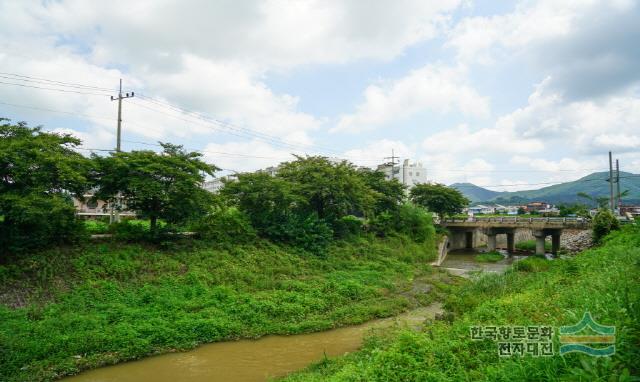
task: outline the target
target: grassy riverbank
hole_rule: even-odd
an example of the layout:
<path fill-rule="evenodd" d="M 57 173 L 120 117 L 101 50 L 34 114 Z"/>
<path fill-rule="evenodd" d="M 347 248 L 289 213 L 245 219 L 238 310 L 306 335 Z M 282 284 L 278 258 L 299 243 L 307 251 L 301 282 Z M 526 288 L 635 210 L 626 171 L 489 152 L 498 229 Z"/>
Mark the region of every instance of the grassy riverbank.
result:
<path fill-rule="evenodd" d="M 323 362 L 286 379 L 290 382 L 329 381 L 502 381 L 574 380 L 629 381 L 640 373 L 640 230 L 636 227 L 626 227 L 624 231 L 611 234 L 603 246 L 586 251 L 573 258 L 549 261 L 541 258 L 531 258 L 518 263 L 504 275 L 488 275 L 459 287 L 453 287 L 445 306 L 452 314 L 449 321 L 439 321 L 427 326 L 423 332 L 400 330 L 385 336 L 371 338 L 361 351 L 347 356 Z M 585 311 L 589 311 L 599 324 L 616 326 L 616 352 L 614 356 L 598 358 L 576 353 L 559 357 L 557 336 L 555 340 L 556 355 L 552 357 L 499 357 L 496 343 L 489 340 L 471 341 L 470 326 L 509 325 L 550 325 L 556 327 L 578 323 Z"/>
<path fill-rule="evenodd" d="M 201 343 L 276 333 L 285 334 L 315 331 L 362 322 L 373 318 L 393 315 L 415 303 L 406 293 L 414 279 L 429 273 L 428 263 L 434 256 L 435 246 L 432 240 L 419 244 L 400 236 L 383 239 L 361 237 L 352 241 L 333 243 L 323 258 L 263 240 L 251 245 L 214 246 L 196 241 L 169 250 L 133 244 L 95 243 L 81 247 L 50 250 L 0 266 L 0 381 L 44 381 L 86 369 L 161 352 L 191 348 Z"/>

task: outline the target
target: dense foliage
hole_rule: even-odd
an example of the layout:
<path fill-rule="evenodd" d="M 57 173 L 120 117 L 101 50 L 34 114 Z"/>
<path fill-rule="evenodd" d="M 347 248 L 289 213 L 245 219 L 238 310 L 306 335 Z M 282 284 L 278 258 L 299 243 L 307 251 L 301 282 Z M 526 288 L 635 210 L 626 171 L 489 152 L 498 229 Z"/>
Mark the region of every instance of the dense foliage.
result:
<path fill-rule="evenodd" d="M 430 211 L 434 212 L 442 218 L 447 215 L 451 215 L 462 212 L 460 211 L 469 204 L 469 200 L 458 190 L 441 184 L 419 184 L 413 187 L 410 191 L 410 199 L 416 204 L 426 208 Z"/>
<path fill-rule="evenodd" d="M 347 162 L 333 162 L 323 157 L 300 157 L 293 161 L 282 164 L 275 176 L 259 172 L 238 175 L 236 180 L 227 182 L 221 192 L 225 204 L 234 206 L 251 221 L 252 226 L 260 236 L 279 242 L 292 244 L 320 255 L 333 238 L 344 238 L 356 236 L 370 231 L 382 236 L 406 234 L 421 243 L 433 234 L 431 216 L 422 209 L 405 203 L 404 187 L 395 180 L 389 182 L 380 171 L 358 170 Z"/>
<path fill-rule="evenodd" d="M 8 120 L 0 118 L 0 177 L 0 255 L 12 252 L 21 252 L 41 246 L 74 241 L 81 233 L 81 226 L 75 220 L 75 211 L 71 202 L 71 196 L 81 196 L 88 186 L 86 176 L 89 166 L 89 161 L 73 149 L 81 142 L 70 135 L 43 132 L 40 128 L 30 128 L 24 123 L 10 124 Z"/>
<path fill-rule="evenodd" d="M 614 214 L 610 210 L 605 208 L 601 208 L 594 217 L 592 221 L 593 237 L 594 242 L 598 243 L 608 234 L 613 230 L 616 230 L 620 228 L 620 224 L 618 220 Z"/>
<path fill-rule="evenodd" d="M 152 151 L 115 152 L 106 157 L 94 155 L 93 160 L 95 164 L 94 176 L 97 189 L 95 197 L 103 200 L 116 201 L 119 194 L 123 198 L 128 209 L 135 211 L 138 215 L 149 219 L 152 233 L 155 229 L 159 218 L 173 224 L 185 222 L 205 215 L 211 202 L 209 193 L 201 187 L 205 174 L 213 175 L 217 168 L 202 161 L 200 153 L 184 151 L 181 146 L 162 143 L 163 152 L 159 153 Z"/>

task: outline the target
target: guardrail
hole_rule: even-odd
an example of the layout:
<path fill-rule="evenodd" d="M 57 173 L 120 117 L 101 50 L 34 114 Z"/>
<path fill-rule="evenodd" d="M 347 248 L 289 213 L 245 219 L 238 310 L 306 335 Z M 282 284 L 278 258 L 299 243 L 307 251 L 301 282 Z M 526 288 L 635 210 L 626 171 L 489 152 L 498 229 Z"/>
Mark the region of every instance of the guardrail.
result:
<path fill-rule="evenodd" d="M 537 222 L 554 223 L 587 223 L 591 220 L 580 217 L 531 217 L 527 218 L 517 217 L 470 217 L 465 219 L 459 218 L 446 218 L 441 221 L 445 223 L 463 223 L 484 222 L 507 223 L 532 223 Z"/>

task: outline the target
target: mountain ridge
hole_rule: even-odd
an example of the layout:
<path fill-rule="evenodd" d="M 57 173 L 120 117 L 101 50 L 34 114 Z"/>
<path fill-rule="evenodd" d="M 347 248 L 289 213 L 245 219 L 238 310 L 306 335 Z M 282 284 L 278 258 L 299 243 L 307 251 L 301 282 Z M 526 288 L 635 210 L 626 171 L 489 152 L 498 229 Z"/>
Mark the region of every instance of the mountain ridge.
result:
<path fill-rule="evenodd" d="M 532 190 L 510 191 L 494 191 L 469 183 L 454 183 L 449 186 L 458 189 L 474 204 L 481 203 L 517 204 L 535 201 L 543 201 L 554 204 L 565 203 L 574 203 L 578 202 L 587 203 L 588 201 L 577 196 L 578 192 L 583 192 L 595 198 L 602 197 L 609 197 L 609 184 L 607 180 L 609 176 L 609 172 L 596 172 L 573 181 L 561 183 Z M 622 198 L 624 203 L 640 203 L 640 175 L 620 171 L 620 191 L 629 190 L 629 194 Z"/>

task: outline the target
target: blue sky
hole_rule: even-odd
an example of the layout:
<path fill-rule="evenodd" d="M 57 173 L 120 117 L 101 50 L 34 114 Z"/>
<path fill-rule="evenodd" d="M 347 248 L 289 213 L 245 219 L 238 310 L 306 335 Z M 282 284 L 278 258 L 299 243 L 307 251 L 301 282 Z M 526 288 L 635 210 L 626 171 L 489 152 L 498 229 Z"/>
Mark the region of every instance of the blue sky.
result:
<path fill-rule="evenodd" d="M 297 152 L 346 158 L 360 165 L 374 166 L 394 151 L 402 157 L 423 162 L 430 180 L 446 183 L 468 181 L 495 189 L 513 190 L 540 187 L 526 184 L 561 182 L 605 169 L 607 150 L 613 150 L 625 170 L 640 173 L 640 47 L 640 6 L 635 1 L 433 1 L 276 1 L 144 1 L 113 3 L 69 0 L 61 1 L 0 1 L 0 73 L 0 115 L 55 131 L 72 133 L 84 140 L 84 149 L 115 147 L 115 106 L 104 89 L 113 89 L 123 77 L 126 90 L 142 95 L 124 102 L 124 149 L 148 148 L 157 141 L 169 141 L 205 151 L 206 159 L 227 170 L 246 171 L 273 165 Z M 67 89 L 96 94 L 78 94 L 58 91 Z M 47 91 L 18 85 L 48 87 Z M 199 113 L 196 117 L 177 108 Z M 91 86 L 79 89 L 69 83 Z"/>

